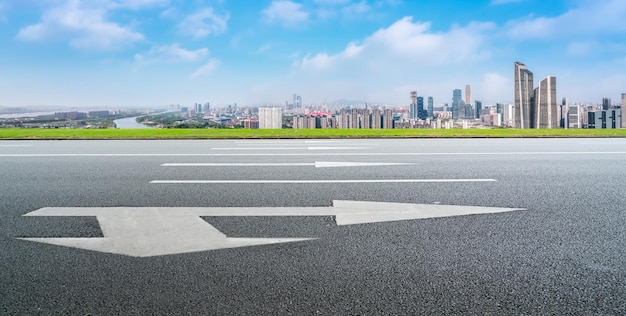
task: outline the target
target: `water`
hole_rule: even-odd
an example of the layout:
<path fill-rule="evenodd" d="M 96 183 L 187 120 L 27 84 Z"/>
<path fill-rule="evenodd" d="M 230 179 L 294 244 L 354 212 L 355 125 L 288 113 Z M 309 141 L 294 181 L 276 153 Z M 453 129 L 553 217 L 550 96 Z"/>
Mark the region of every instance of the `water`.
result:
<path fill-rule="evenodd" d="M 125 118 L 114 120 L 115 125 L 116 124 L 117 128 L 151 128 L 153 127 L 149 126 L 139 123 L 136 122 L 136 117 L 129 117 Z"/>

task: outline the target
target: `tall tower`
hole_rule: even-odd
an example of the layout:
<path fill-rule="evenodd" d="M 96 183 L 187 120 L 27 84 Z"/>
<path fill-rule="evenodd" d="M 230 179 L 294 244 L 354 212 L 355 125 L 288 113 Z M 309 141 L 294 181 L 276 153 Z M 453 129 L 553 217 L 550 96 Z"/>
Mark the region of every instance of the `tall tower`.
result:
<path fill-rule="evenodd" d="M 514 65 L 514 99 L 515 103 L 514 106 L 515 128 L 534 128 L 535 119 L 534 121 L 535 114 L 532 100 L 533 94 L 533 73 L 528 70 L 527 66 L 519 62 L 515 62 Z"/>
<path fill-rule="evenodd" d="M 605 110 L 609 110 L 609 109 L 611 105 L 611 99 L 609 98 L 603 98 L 602 101 L 602 109 Z"/>
<path fill-rule="evenodd" d="M 427 111 L 425 111 L 424 104 L 424 98 L 420 96 L 417 99 L 418 118 L 422 120 L 425 120 L 427 117 Z"/>
<path fill-rule="evenodd" d="M 434 103 L 433 98 L 434 97 L 430 96 L 428 98 L 428 109 L 427 107 L 428 113 L 428 117 L 433 118 L 434 116 Z"/>
<path fill-rule="evenodd" d="M 460 89 L 454 89 L 453 91 L 452 112 L 452 119 L 455 120 L 459 119 L 459 111 L 464 108 L 463 107 L 462 93 Z"/>
<path fill-rule="evenodd" d="M 626 93 L 622 93 L 622 106 L 620 109 L 622 112 L 622 128 L 626 128 Z"/>
<path fill-rule="evenodd" d="M 476 100 L 475 103 L 475 109 L 476 113 L 475 114 L 475 118 L 479 118 L 481 117 L 482 107 L 482 101 Z"/>
<path fill-rule="evenodd" d="M 564 128 L 568 128 L 568 125 L 567 120 L 569 108 L 568 107 L 568 98 L 563 96 L 560 108 L 560 127 Z"/>
<path fill-rule="evenodd" d="M 465 87 L 465 104 L 471 104 L 471 87 L 468 83 Z"/>
<path fill-rule="evenodd" d="M 416 118 L 418 117 L 417 98 L 417 92 L 415 91 L 411 91 L 410 94 L 411 101 L 409 109 L 409 117 L 412 118 Z"/>
<path fill-rule="evenodd" d="M 535 104 L 536 121 L 535 126 L 537 128 L 554 128 L 558 127 L 557 105 L 556 92 L 556 77 L 552 76 L 548 76 L 540 82 L 540 84 L 536 91 L 534 98 Z"/>

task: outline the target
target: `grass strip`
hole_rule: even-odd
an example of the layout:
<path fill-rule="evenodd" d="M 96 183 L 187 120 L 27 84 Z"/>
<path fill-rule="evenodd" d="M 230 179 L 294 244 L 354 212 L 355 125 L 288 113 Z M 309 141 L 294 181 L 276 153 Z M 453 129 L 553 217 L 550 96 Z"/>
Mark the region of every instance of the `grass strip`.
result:
<path fill-rule="evenodd" d="M 279 139 L 342 138 L 529 138 L 572 137 L 626 137 L 626 129 L 468 129 L 26 129 L 10 128 L 8 129 L 0 129 L 0 139 L 10 140 L 69 140 L 92 139 L 221 139 Z"/>

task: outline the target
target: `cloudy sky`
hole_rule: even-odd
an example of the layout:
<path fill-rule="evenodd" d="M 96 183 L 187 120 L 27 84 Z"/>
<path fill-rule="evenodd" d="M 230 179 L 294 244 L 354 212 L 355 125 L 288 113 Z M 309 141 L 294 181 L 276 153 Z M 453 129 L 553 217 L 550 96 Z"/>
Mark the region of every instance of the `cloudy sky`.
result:
<path fill-rule="evenodd" d="M 95 107 L 161 106 L 171 104 L 189 105 L 195 103 L 254 105 L 282 104 L 296 93 L 301 95 L 305 104 L 319 104 L 340 99 L 363 100 L 372 103 L 401 105 L 409 103 L 409 90 L 417 90 L 421 96 L 433 96 L 436 104 L 450 103 L 453 89 L 472 85 L 472 98 L 491 104 L 497 101 L 511 103 L 513 98 L 513 61 L 522 61 L 535 75 L 535 85 L 547 75 L 557 76 L 558 98 L 567 97 L 576 102 L 601 102 L 601 97 L 610 97 L 619 104 L 621 93 L 626 93 L 626 0 L 614 0 L 276 0 L 0 0 L 0 106 L 55 105 Z"/>

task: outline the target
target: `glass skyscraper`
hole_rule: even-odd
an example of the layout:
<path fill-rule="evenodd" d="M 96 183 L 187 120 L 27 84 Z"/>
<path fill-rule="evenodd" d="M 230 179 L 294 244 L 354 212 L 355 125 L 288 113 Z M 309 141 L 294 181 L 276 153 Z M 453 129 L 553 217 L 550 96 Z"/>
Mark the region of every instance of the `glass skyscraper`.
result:
<path fill-rule="evenodd" d="M 452 119 L 455 120 L 459 119 L 459 111 L 463 110 L 464 104 L 464 103 L 462 99 L 462 91 L 459 89 L 454 89 L 453 91 L 452 112 Z"/>
<path fill-rule="evenodd" d="M 427 109 L 428 113 L 428 117 L 433 118 L 434 116 L 434 103 L 433 98 L 434 97 L 430 96 L 428 98 L 428 107 Z"/>
<path fill-rule="evenodd" d="M 532 97 L 533 97 L 533 73 L 528 70 L 527 66 L 519 62 L 514 62 L 514 82 L 515 86 L 514 91 L 515 95 L 514 98 L 515 102 L 514 106 L 515 126 L 517 128 L 534 128 L 535 116 Z"/>
<path fill-rule="evenodd" d="M 558 121 L 557 110 L 556 85 L 556 77 L 552 76 L 548 76 L 540 82 L 539 86 L 536 90 L 534 98 L 536 117 L 537 120 L 535 126 L 537 128 L 555 128 L 559 127 Z"/>

